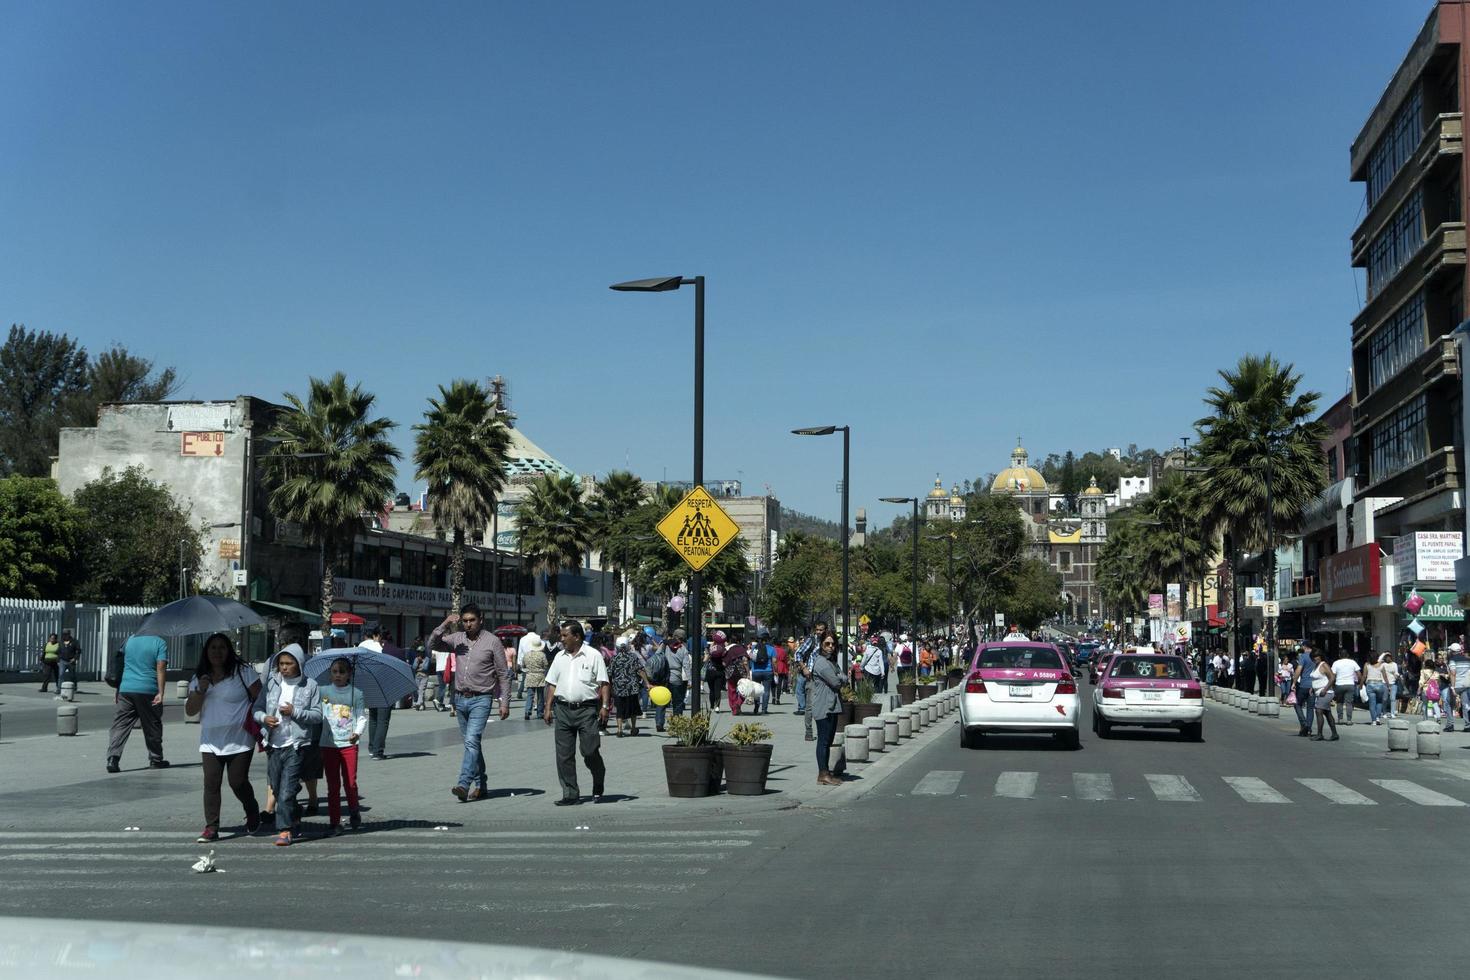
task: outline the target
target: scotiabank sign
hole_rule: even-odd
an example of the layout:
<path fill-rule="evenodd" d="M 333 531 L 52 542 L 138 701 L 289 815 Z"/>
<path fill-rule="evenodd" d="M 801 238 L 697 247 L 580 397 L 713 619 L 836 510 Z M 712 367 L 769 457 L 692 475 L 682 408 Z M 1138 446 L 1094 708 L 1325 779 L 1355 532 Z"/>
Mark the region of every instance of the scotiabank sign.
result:
<path fill-rule="evenodd" d="M 1355 598 L 1374 597 L 1381 595 L 1381 551 L 1375 542 L 1324 559 L 1320 568 L 1322 602 L 1329 603 Z"/>

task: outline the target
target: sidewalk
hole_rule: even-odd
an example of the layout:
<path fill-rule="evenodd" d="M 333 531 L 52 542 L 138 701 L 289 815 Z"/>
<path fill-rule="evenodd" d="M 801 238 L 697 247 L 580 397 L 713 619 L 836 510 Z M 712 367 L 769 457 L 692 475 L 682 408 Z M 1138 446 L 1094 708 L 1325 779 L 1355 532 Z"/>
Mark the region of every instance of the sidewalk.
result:
<path fill-rule="evenodd" d="M 384 762 L 361 756 L 358 774 L 368 823 L 410 821 L 413 825 L 455 823 L 470 826 L 520 818 L 538 822 L 553 816 L 687 818 L 764 813 L 801 807 L 840 808 L 869 793 L 924 746 L 953 734 L 953 714 L 865 763 L 850 764 L 847 784 L 835 788 L 816 784 L 815 742 L 805 742 L 803 718 L 793 714 L 794 702 L 790 698 L 763 716 L 716 714 L 715 737 L 723 735 L 735 721 L 760 721 L 775 733 L 767 793 L 759 798 L 721 795 L 698 799 L 673 799 L 668 796 L 661 750 L 668 737 L 654 734 L 651 716 L 637 738 L 602 737 L 602 753 L 608 769 L 605 804 L 591 805 L 591 778 L 578 759 L 583 807 L 562 810 L 551 805 L 559 796 L 551 729 L 541 719 L 523 720 L 524 704 L 517 699 L 506 722 L 492 717 L 483 741 L 490 787 L 486 799 L 461 805 L 450 793 L 460 767 L 462 744 L 452 713 L 394 710 Z M 37 808 L 44 808 L 48 826 L 60 819 L 78 827 L 146 824 L 151 829 L 196 830 L 200 819 L 197 726 L 183 724 L 181 707 L 171 695 L 165 711 L 165 754 L 175 765 L 164 771 L 147 770 L 141 731 L 134 731 L 124 752 L 122 773 L 108 776 L 103 770 L 112 699 L 92 694 L 77 737 L 56 737 L 52 696 L 11 691 L 0 690 L 3 719 L 0 749 L 0 830 L 33 827 Z M 48 719 L 47 733 L 26 737 L 12 732 L 12 714 Z M 252 782 L 263 801 L 266 787 L 264 756 L 252 762 Z M 224 804 L 224 826 L 239 822 L 238 805 L 226 789 Z"/>

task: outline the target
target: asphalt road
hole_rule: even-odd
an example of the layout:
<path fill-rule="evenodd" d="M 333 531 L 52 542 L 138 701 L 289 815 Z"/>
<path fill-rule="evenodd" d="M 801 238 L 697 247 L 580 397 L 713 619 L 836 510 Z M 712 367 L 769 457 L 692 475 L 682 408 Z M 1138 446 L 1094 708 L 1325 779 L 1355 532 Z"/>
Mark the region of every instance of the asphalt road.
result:
<path fill-rule="evenodd" d="M 1470 896 L 1464 875 L 1416 860 L 1421 841 L 1444 841 L 1444 860 L 1456 864 L 1470 797 L 1466 765 L 1390 761 L 1354 742 L 1313 743 L 1290 736 L 1289 728 L 1212 708 L 1203 745 L 1170 734 L 1140 732 L 1104 742 L 1085 732 L 1080 751 L 1059 750 L 1048 739 L 987 738 L 984 750 L 962 750 L 954 729 L 922 748 L 872 792 L 851 806 L 817 806 L 686 820 L 677 808 L 653 819 L 595 805 L 468 827 L 456 823 L 452 807 L 421 821 L 375 822 L 369 809 L 365 832 L 279 851 L 264 838 L 223 842 L 216 850 L 222 874 L 192 874 L 187 867 L 203 849 L 168 831 L 129 832 L 117 826 L 52 830 L 47 816 L 65 802 L 55 797 L 4 796 L 31 809 L 0 836 L 0 914 L 119 918 L 181 923 L 281 920 L 297 928 L 533 945 L 796 977 L 939 975 L 1138 977 L 1294 976 L 1317 965 L 1340 977 L 1401 977 L 1443 962 L 1410 939 L 1420 919 L 1447 925 Z M 1361 928 L 1378 915 L 1387 926 L 1380 941 Z M 147 806 L 146 773 L 139 773 L 139 805 Z M 159 805 L 187 805 L 177 793 Z"/>

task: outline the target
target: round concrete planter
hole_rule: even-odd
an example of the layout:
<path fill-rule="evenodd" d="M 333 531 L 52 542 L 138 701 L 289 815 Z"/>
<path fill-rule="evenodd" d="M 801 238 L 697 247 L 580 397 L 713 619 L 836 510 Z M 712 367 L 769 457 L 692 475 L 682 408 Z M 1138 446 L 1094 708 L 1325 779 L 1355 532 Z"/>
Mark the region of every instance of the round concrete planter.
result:
<path fill-rule="evenodd" d="M 853 703 L 854 712 L 853 723 L 864 723 L 867 719 L 878 716 L 882 710 L 882 706 L 877 703 Z"/>
<path fill-rule="evenodd" d="M 911 705 L 916 699 L 917 686 L 911 683 L 907 684 L 901 683 L 897 685 L 897 692 L 899 696 L 901 705 Z"/>

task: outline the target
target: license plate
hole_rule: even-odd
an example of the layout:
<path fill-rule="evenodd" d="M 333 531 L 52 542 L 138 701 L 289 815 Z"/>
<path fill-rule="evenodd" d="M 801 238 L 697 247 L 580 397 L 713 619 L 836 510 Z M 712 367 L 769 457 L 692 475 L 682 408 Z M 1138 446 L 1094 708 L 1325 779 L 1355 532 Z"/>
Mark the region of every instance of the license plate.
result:
<path fill-rule="evenodd" d="M 1155 701 L 1159 701 L 1163 699 L 1163 692 L 1147 691 L 1142 694 L 1144 699 L 1144 700 Z"/>
<path fill-rule="evenodd" d="M 1009 685 L 1009 693 L 1011 697 L 1016 697 L 1029 698 L 1033 696 L 1032 687 L 1028 685 L 1021 686 L 1013 685 Z"/>

